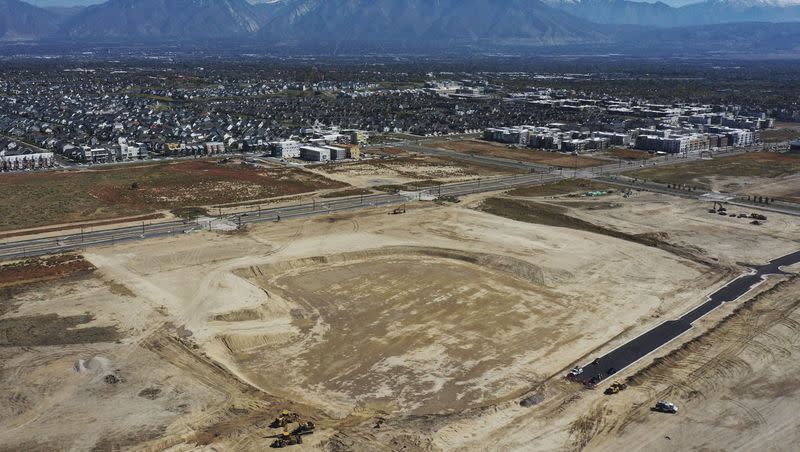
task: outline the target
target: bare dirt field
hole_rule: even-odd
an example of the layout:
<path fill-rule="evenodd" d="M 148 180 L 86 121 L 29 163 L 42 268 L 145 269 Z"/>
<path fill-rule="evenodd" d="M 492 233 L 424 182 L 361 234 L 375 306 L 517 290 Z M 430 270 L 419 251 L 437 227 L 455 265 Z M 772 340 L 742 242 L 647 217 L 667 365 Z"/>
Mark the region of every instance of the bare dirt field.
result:
<path fill-rule="evenodd" d="M 641 170 L 629 173 L 634 176 L 667 184 L 686 184 L 706 189 L 746 195 L 767 196 L 795 201 L 800 201 L 800 155 L 755 152 L 728 157 L 718 157 L 711 160 L 701 160 L 679 165 L 665 166 Z"/>
<path fill-rule="evenodd" d="M 479 140 L 465 140 L 463 141 L 438 141 L 429 143 L 430 146 L 470 154 L 483 155 L 519 161 L 565 168 L 585 168 L 603 165 L 608 163 L 607 161 L 583 156 L 573 156 L 560 153 L 531 149 L 512 149 L 505 145 Z"/>
<path fill-rule="evenodd" d="M 399 185 L 429 181 L 449 182 L 466 180 L 486 176 L 509 174 L 509 172 L 500 168 L 489 167 L 441 158 L 425 156 L 404 156 L 396 158 L 369 160 L 358 162 L 319 166 L 314 167 L 314 171 L 328 178 L 359 187 L 368 187 L 394 185 Z"/>
<path fill-rule="evenodd" d="M 730 208 L 731 213 L 762 213 L 769 219 L 760 226 L 750 225 L 750 220 L 709 214 L 710 203 L 652 193 L 638 192 L 626 200 L 620 192 L 598 197 L 574 197 L 563 195 L 528 198 L 534 201 L 567 209 L 562 215 L 603 229 L 645 237 L 655 238 L 659 242 L 672 244 L 685 250 L 699 259 L 708 260 L 723 266 L 734 267 L 739 262 L 763 264 L 770 259 L 782 255 L 782 250 L 790 251 L 800 245 L 795 239 L 800 236 L 800 220 L 791 216 L 762 212 L 755 208 Z M 524 196 L 513 196 L 518 200 L 526 200 Z M 789 243 L 790 249 L 783 248 Z M 521 214 L 518 209 L 514 214 Z"/>
<path fill-rule="evenodd" d="M 632 149 L 622 148 L 613 148 L 605 153 L 607 156 L 618 159 L 627 160 L 645 160 L 653 158 L 657 155 L 646 151 Z"/>
<path fill-rule="evenodd" d="M 151 213 L 155 211 L 276 197 L 346 187 L 345 184 L 305 171 L 280 167 L 270 168 L 258 168 L 236 164 L 221 164 L 215 161 L 198 160 L 170 163 L 118 166 L 93 170 L 10 174 L 0 179 L 0 196 L 4 201 L 0 207 L 0 230 L 10 230 L 57 224 L 99 220 Z M 132 189 L 134 182 L 139 188 Z"/>
<path fill-rule="evenodd" d="M 83 254 L 92 271 L 59 274 L 43 283 L 10 277 L 0 296 L 0 445 L 0 450 L 265 450 L 276 432 L 266 426 L 283 407 L 316 421 L 320 428 L 295 450 L 556 450 L 625 448 L 616 440 L 628 434 L 636 442 L 654 422 L 664 436 L 681 435 L 679 422 L 695 421 L 691 428 L 702 431 L 701 416 L 715 417 L 714 403 L 729 403 L 719 387 L 727 387 L 728 367 L 708 367 L 721 360 L 711 349 L 739 343 L 761 350 L 750 338 L 783 345 L 741 374 L 745 378 L 781 374 L 781 363 L 794 357 L 792 315 L 736 313 L 742 321 L 706 334 L 700 354 L 679 354 L 654 366 L 646 359 L 618 376 L 631 382 L 630 390 L 612 398 L 562 380 L 565 370 L 690 309 L 737 271 L 735 262 L 763 260 L 797 246 L 798 222 L 773 215 L 761 230 L 706 214 L 702 203 L 652 195 L 629 198 L 616 194 L 596 199 L 561 196 L 470 196 L 460 205 L 414 204 L 405 215 L 389 216 L 386 209 L 264 224 L 234 235 L 209 232 L 88 250 Z M 747 429 L 768 434 L 764 423 L 734 423 L 737 404 L 729 404 L 733 418 L 714 420 L 732 448 L 747 440 Z M 646 406 L 659 396 L 672 397 L 696 417 L 651 418 Z M 798 287 L 767 283 L 764 296 L 785 312 Z M 479 210 L 491 199 L 515 201 L 515 216 Z M 695 376 L 694 368 L 709 369 L 708 387 L 679 380 Z M 708 330 L 734 311 L 733 307 L 707 318 L 697 332 Z M 753 384 L 753 392 L 734 399 L 747 406 L 748 397 L 770 398 L 772 393 Z M 682 448 L 700 447 L 705 439 L 698 433 L 683 436 Z M 784 421 L 778 438 L 790 440 L 798 422 Z M 39 325 L 33 341 L 18 333 L 22 324 Z M 686 371 L 676 373 L 666 364 L 686 360 Z M 743 326 L 755 323 L 752 335 L 742 337 Z M 687 337 L 672 348 L 693 343 Z M 728 424 L 744 432 L 735 436 Z"/>

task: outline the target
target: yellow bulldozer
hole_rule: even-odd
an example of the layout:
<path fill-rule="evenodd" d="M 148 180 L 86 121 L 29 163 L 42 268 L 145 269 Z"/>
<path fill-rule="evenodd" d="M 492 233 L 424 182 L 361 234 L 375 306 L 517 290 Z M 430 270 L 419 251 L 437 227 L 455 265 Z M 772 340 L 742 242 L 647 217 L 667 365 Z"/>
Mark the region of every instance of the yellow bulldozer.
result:
<path fill-rule="evenodd" d="M 611 395 L 616 394 L 626 389 L 627 389 L 628 385 L 623 383 L 618 382 L 614 382 L 603 392 L 607 395 Z"/>

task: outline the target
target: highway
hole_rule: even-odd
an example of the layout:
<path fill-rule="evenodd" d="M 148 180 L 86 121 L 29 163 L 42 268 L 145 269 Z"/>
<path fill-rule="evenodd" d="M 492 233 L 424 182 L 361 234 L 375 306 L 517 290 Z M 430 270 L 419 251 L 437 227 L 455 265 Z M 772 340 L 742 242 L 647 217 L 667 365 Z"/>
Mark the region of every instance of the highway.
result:
<path fill-rule="evenodd" d="M 226 219 L 240 225 L 273 221 L 402 203 L 417 199 L 421 196 L 460 196 L 472 193 L 502 190 L 523 186 L 550 183 L 572 176 L 587 178 L 601 177 L 635 169 L 645 164 L 632 165 L 619 162 L 592 168 L 555 170 L 554 168 L 496 157 L 473 155 L 423 146 L 419 144 L 403 142 L 394 144 L 416 152 L 430 155 L 454 158 L 469 162 L 517 169 L 526 173 L 442 185 L 404 194 L 377 194 L 325 200 L 227 216 Z M 95 246 L 113 245 L 121 242 L 188 233 L 199 229 L 201 225 L 191 221 L 176 220 L 170 221 L 107 229 L 27 240 L 11 241 L 0 245 L 0 261 L 39 256 L 61 252 L 80 250 Z M 647 160 L 646 167 L 669 165 L 700 159 L 700 153 L 681 156 L 663 156 Z M 729 155 L 747 152 L 743 149 L 725 153 Z"/>
<path fill-rule="evenodd" d="M 785 274 L 782 268 L 800 263 L 800 250 L 773 260 L 764 266 L 753 266 L 751 272 L 740 276 L 710 295 L 704 303 L 691 310 L 675 320 L 667 321 L 659 325 L 590 363 L 584 366 L 584 371 L 577 379 L 584 383 L 599 383 L 616 373 L 628 367 L 691 329 L 694 322 L 726 303 L 734 302 L 746 294 L 765 279 L 769 275 Z"/>
<path fill-rule="evenodd" d="M 510 167 L 527 171 L 526 173 L 445 184 L 413 192 L 385 193 L 322 200 L 226 216 L 224 220 L 243 225 L 322 215 L 338 212 L 401 204 L 426 197 L 461 196 L 474 193 L 506 190 L 511 188 L 556 182 L 569 176 L 571 171 L 558 171 L 512 160 L 456 153 L 459 159 L 485 164 Z M 708 300 L 677 319 L 665 322 L 585 366 L 578 381 L 598 383 L 638 361 L 691 329 L 693 323 L 725 303 L 733 302 L 747 293 L 768 275 L 783 273 L 781 268 L 800 262 L 800 250 L 775 260 L 735 279 L 709 296 Z M 171 221 L 115 228 L 43 238 L 16 241 L 0 244 L 0 261 L 32 257 L 69 251 L 79 251 L 90 247 L 113 245 L 117 243 L 190 233 L 203 228 L 198 222 L 189 220 Z M 577 177 L 596 178 L 638 168 L 627 164 L 613 163 L 603 166 L 573 171 Z M 699 159 L 699 154 L 684 157 L 668 156 L 648 160 L 647 166 L 668 165 Z M 413 144 L 403 146 L 421 153 L 451 157 L 450 152 Z M 663 189 L 674 195 L 673 190 Z"/>
<path fill-rule="evenodd" d="M 243 225 L 328 214 L 337 212 L 382 206 L 402 204 L 426 196 L 462 196 L 467 194 L 509 189 L 515 187 L 554 182 L 561 178 L 556 175 L 532 174 L 519 174 L 443 185 L 429 188 L 420 191 L 396 194 L 386 193 L 323 200 L 227 216 L 224 219 L 239 225 Z M 13 241 L 0 244 L 0 260 L 10 260 L 85 249 L 89 247 L 111 245 L 122 242 L 189 233 L 202 228 L 197 221 L 174 220 L 170 221 L 115 228 L 26 240 Z"/>
<path fill-rule="evenodd" d="M 336 212 L 404 203 L 425 196 L 460 196 L 471 193 L 497 191 L 523 186 L 550 183 L 572 176 L 584 178 L 597 178 L 635 169 L 642 166 L 655 166 L 670 165 L 700 159 L 700 153 L 677 156 L 660 156 L 639 165 L 616 163 L 583 169 L 561 170 L 523 162 L 488 156 L 478 156 L 423 146 L 419 144 L 403 142 L 394 144 L 419 153 L 458 159 L 471 162 L 517 169 L 526 173 L 440 185 L 415 192 L 399 194 L 375 194 L 325 200 L 226 216 L 227 220 L 241 225 L 326 214 Z M 171 221 L 107 229 L 86 231 L 45 238 L 11 241 L 0 245 L 0 261 L 39 256 L 61 252 L 80 250 L 95 246 L 111 245 L 121 242 L 188 233 L 200 228 L 198 222 L 175 220 Z M 741 149 L 725 152 L 726 156 L 743 153 L 748 150 Z"/>

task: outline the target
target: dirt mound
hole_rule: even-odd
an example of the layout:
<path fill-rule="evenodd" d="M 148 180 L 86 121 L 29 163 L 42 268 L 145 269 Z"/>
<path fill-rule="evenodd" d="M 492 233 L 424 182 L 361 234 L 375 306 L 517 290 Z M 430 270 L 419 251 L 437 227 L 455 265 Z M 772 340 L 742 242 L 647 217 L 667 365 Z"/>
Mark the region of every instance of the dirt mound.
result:
<path fill-rule="evenodd" d="M 373 260 L 377 258 L 408 257 L 412 256 L 447 259 L 469 263 L 507 274 L 534 284 L 547 285 L 566 277 L 572 277 L 568 273 L 551 269 L 545 269 L 524 260 L 509 256 L 483 253 L 478 253 L 452 249 L 428 247 L 400 246 L 391 246 L 372 250 L 345 253 L 329 256 L 317 256 L 278 263 L 256 268 L 252 267 L 245 272 L 239 271 L 239 276 L 247 277 L 251 276 L 272 275 L 316 265 L 336 265 L 360 261 Z"/>
<path fill-rule="evenodd" d="M 123 381 L 119 374 L 119 369 L 115 369 L 110 360 L 101 356 L 96 356 L 88 360 L 79 360 L 74 363 L 73 368 L 74 371 L 80 374 L 89 376 L 102 378 L 102 381 L 111 385 L 120 383 Z"/>
<path fill-rule="evenodd" d="M 88 360 L 77 360 L 73 366 L 74 371 L 81 374 L 90 374 L 94 375 L 111 372 L 113 368 L 111 361 L 106 358 L 100 356 L 96 356 Z"/>

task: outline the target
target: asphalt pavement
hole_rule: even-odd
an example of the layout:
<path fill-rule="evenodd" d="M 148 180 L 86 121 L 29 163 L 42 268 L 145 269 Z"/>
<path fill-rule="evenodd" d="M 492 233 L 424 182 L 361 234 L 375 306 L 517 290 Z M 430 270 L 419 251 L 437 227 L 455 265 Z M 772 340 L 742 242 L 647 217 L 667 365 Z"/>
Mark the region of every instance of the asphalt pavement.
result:
<path fill-rule="evenodd" d="M 473 193 L 504 190 L 516 187 L 548 183 L 560 180 L 560 176 L 540 174 L 517 174 L 517 175 L 488 178 L 441 185 L 416 192 L 400 193 L 385 193 L 320 200 L 299 204 L 225 216 L 225 220 L 240 225 L 252 224 L 296 218 L 330 214 L 337 212 L 401 204 L 418 199 L 422 196 L 461 196 Z M 77 251 L 96 246 L 112 245 L 123 242 L 188 233 L 201 229 L 201 224 L 192 220 L 174 220 L 163 222 L 97 230 L 86 230 L 82 232 L 25 240 L 9 241 L 0 245 L 0 260 L 9 260 L 39 256 L 70 251 Z"/>
<path fill-rule="evenodd" d="M 686 313 L 677 319 L 665 322 L 610 352 L 585 365 L 577 380 L 586 383 L 599 383 L 643 358 L 691 329 L 694 322 L 726 303 L 734 302 L 746 294 L 765 279 L 767 275 L 784 274 L 783 268 L 800 262 L 800 251 L 795 252 L 775 259 L 763 266 L 754 266 L 752 272 L 741 276 L 733 280 L 709 296 L 707 301 Z"/>

